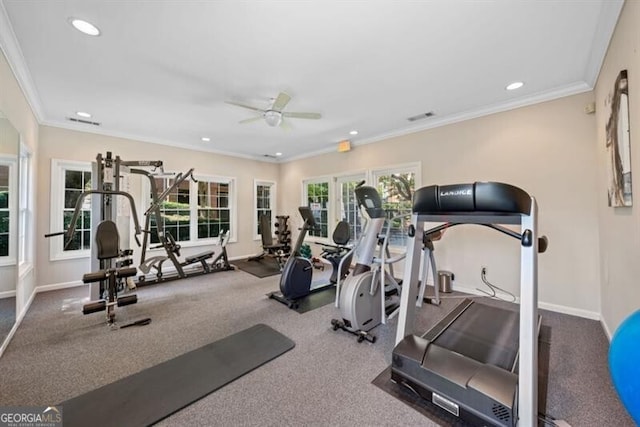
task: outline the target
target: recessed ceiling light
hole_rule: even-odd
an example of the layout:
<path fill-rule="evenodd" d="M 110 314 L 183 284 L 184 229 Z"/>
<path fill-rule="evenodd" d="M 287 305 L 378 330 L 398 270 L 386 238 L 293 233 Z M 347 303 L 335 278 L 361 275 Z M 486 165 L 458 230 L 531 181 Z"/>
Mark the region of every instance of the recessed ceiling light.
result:
<path fill-rule="evenodd" d="M 80 111 L 79 111 L 75 113 L 77 114 L 75 115 L 85 118 L 91 118 L 92 116 L 91 114 L 86 112 Z"/>
<path fill-rule="evenodd" d="M 87 35 L 96 36 L 100 35 L 100 31 L 97 27 L 90 23 L 86 21 L 79 19 L 74 18 L 70 18 L 69 20 L 71 24 L 75 28 L 79 31 Z"/>
<path fill-rule="evenodd" d="M 203 137 L 200 139 L 204 142 L 209 142 L 211 139 L 208 137 Z"/>
<path fill-rule="evenodd" d="M 274 154 L 279 157 L 280 156 L 282 156 L 282 153 L 281 152 L 278 152 Z"/>
<path fill-rule="evenodd" d="M 523 82 L 519 81 L 518 82 L 514 82 L 506 86 L 506 90 L 513 90 L 521 88 L 524 84 Z"/>
<path fill-rule="evenodd" d="M 352 135 L 357 135 L 358 133 L 358 131 L 357 130 L 353 130 L 349 132 L 351 136 Z"/>

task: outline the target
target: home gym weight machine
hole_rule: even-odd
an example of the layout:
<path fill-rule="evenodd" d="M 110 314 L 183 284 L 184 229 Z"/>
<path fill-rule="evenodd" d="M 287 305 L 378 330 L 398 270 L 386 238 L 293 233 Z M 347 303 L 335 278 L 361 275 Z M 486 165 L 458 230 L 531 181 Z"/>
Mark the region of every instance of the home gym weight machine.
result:
<path fill-rule="evenodd" d="M 188 257 L 182 263 L 176 258 L 180 256 L 180 247 L 170 233 L 165 233 L 161 209 L 162 202 L 183 182 L 189 179 L 193 180 L 193 168 L 185 173 L 169 174 L 164 172 L 163 160 L 142 160 L 126 161 L 117 156 L 113 157 L 112 152 L 107 152 L 105 158 L 100 154 L 96 157 L 96 161 L 93 165 L 94 187 L 105 191 L 120 190 L 125 174 L 140 175 L 148 179 L 152 200 L 150 206 L 145 213 L 145 224 L 141 258 L 138 268 L 146 274 L 153 268 L 156 272 L 156 277 L 148 281 L 144 275 L 138 276 L 138 285 L 151 284 L 169 280 L 184 278 L 190 276 L 234 269 L 229 263 L 226 248 L 229 234 L 221 232 L 219 237 L 221 252 L 217 257 L 213 258 L 215 251 L 208 251 Z M 157 226 L 157 232 L 161 247 L 165 249 L 167 256 L 157 256 L 152 259 L 146 259 L 146 252 L 149 245 L 151 231 L 150 226 L 152 216 Z M 105 219 L 117 218 L 118 206 L 108 198 L 107 203 L 100 206 L 92 202 L 92 212 L 100 212 L 100 216 L 92 215 L 92 219 L 100 218 Z M 170 176 L 174 181 L 172 185 L 159 195 L 155 178 Z M 169 276 L 163 276 L 162 265 L 166 259 L 171 261 L 177 274 Z M 186 272 L 184 267 L 192 265 L 201 266 L 199 270 Z M 92 220 L 92 228 L 97 227 L 97 223 Z M 96 295 L 92 287 L 92 298 Z M 134 215 L 134 221 L 139 219 Z"/>
<path fill-rule="evenodd" d="M 402 293 L 395 348 L 392 357 L 392 380 L 452 414 L 474 424 L 480 425 L 533 427 L 538 425 L 538 342 L 539 320 L 537 309 L 537 252 L 545 252 L 547 245 L 547 237 L 537 237 L 537 201 L 521 189 L 508 184 L 488 182 L 424 187 L 416 191 L 413 201 L 413 213 L 410 227 L 404 278 L 409 289 Z M 423 336 L 414 335 L 415 303 L 418 291 L 414 285 L 418 280 L 420 244 L 425 235 L 459 224 L 478 224 L 487 226 L 519 240 L 521 249 L 520 313 L 467 300 L 466 299 Z M 445 224 L 425 231 L 426 222 L 445 222 Z M 520 233 L 497 224 L 520 225 Z"/>
<path fill-rule="evenodd" d="M 229 262 L 226 247 L 229 237 L 229 230 L 219 230 L 219 242 L 220 252 L 214 259 L 215 251 L 210 250 L 186 257 L 184 262 L 179 261 L 181 247 L 169 231 L 165 231 L 161 208 L 162 204 L 172 192 L 184 182 L 190 180 L 197 182 L 193 176 L 193 168 L 186 172 L 173 175 L 173 183 L 161 193 L 158 190 L 155 178 L 159 176 L 166 176 L 162 168 L 162 161 L 154 163 L 154 167 L 158 169 L 162 175 L 142 169 L 129 169 L 130 173 L 138 174 L 147 177 L 150 186 L 151 204 L 145 213 L 145 231 L 140 262 L 138 268 L 145 274 L 138 276 L 138 285 L 145 285 L 222 271 L 235 270 Z M 152 220 L 156 227 L 159 244 L 153 247 L 149 246 Z M 147 248 L 153 249 L 164 248 L 166 255 L 147 257 Z M 175 270 L 175 274 L 164 276 L 163 265 L 169 259 Z M 148 279 L 145 275 L 151 272 L 155 270 L 155 277 Z M 188 270 L 184 267 L 197 266 L 201 268 Z"/>
<path fill-rule="evenodd" d="M 357 336 L 358 343 L 367 340 L 373 344 L 376 339 L 369 331 L 396 315 L 399 309 L 399 296 L 402 292 L 402 285 L 394 278 L 393 265 L 405 258 L 405 253 L 391 257 L 389 247 L 391 223 L 405 216 L 388 219 L 378 192 L 374 187 L 362 185 L 364 181 L 354 189 L 359 208 L 365 211 L 367 217 L 363 232 L 358 242 L 352 251 L 356 254 L 357 262 L 351 274 L 342 285 L 338 281 L 336 293 L 336 307 L 340 307 L 341 319 L 331 319 L 332 330 L 341 329 Z M 422 280 L 416 288 L 418 293 L 416 305 L 421 306 L 424 301 L 436 305 L 440 304 L 439 290 L 437 284 L 435 261 L 433 255 L 432 234 L 423 240 L 424 263 Z M 424 298 L 429 266 L 432 270 L 434 285 L 434 298 Z M 382 232 L 386 225 L 386 233 Z M 342 264 L 338 267 L 341 272 Z"/>
<path fill-rule="evenodd" d="M 134 251 L 129 249 L 120 251 L 120 237 L 116 224 L 117 218 L 116 197 L 121 196 L 128 200 L 131 214 L 134 222 L 136 242 L 140 245 L 138 237 L 142 231 L 139 224 L 134 200 L 130 194 L 120 190 L 118 175 L 114 168 L 117 164 L 111 156 L 111 152 L 104 158 L 99 154 L 93 166 L 92 177 L 93 189 L 81 192 L 76 200 L 72 216 L 67 231 L 47 234 L 44 237 L 65 236 L 64 247 L 67 248 L 73 242 L 76 226 L 79 220 L 86 197 L 100 194 L 100 198 L 92 197 L 91 222 L 95 242 L 92 246 L 91 271 L 83 276 L 83 282 L 90 285 L 90 296 L 91 302 L 83 306 L 83 314 L 106 311 L 108 323 L 115 328 L 115 308 L 137 303 L 137 296 L 133 294 L 118 296 L 119 292 L 132 288 L 126 281 L 137 273 L 136 267 L 129 267 L 133 262 L 130 257 Z M 122 326 L 145 325 L 151 321 L 147 318 Z"/>

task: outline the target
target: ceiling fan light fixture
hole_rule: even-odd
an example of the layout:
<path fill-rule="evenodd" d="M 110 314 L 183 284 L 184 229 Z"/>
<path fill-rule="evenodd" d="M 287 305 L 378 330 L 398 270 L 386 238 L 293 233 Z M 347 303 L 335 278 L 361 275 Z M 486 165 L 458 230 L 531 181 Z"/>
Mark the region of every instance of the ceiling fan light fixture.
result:
<path fill-rule="evenodd" d="M 82 111 L 77 111 L 76 114 L 77 116 L 85 118 L 90 118 L 93 116 L 90 113 Z"/>
<path fill-rule="evenodd" d="M 279 152 L 277 152 L 276 151 L 275 156 L 279 157 L 282 156 L 283 153 Z"/>
<path fill-rule="evenodd" d="M 282 121 L 282 113 L 277 111 L 271 110 L 267 110 L 264 114 L 264 118 L 266 122 L 269 126 L 274 127 L 279 126 Z"/>

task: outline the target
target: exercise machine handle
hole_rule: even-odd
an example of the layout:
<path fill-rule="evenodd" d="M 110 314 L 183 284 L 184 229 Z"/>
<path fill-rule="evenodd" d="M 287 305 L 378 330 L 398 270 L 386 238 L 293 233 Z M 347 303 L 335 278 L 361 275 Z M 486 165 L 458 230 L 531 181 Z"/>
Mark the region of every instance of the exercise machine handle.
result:
<path fill-rule="evenodd" d="M 148 215 L 152 211 L 165 200 L 168 195 L 184 181 L 190 177 L 193 182 L 198 182 L 193 176 L 194 168 L 190 168 L 185 174 L 179 173 L 174 177 L 174 183 L 170 186 L 160 195 L 157 198 L 145 212 L 144 215 Z"/>
<path fill-rule="evenodd" d="M 73 234 L 74 236 L 77 221 L 80 215 L 81 210 L 85 197 L 92 194 L 111 195 L 118 195 L 126 197 L 129 201 L 131 211 L 134 222 L 135 234 L 135 239 L 139 247 L 141 245 L 137 236 L 142 232 L 139 224 L 137 212 L 134 199 L 129 193 L 121 191 L 103 190 L 86 190 L 80 194 L 76 202 L 73 215 L 71 219 L 69 228 L 64 232 L 58 232 L 47 234 L 44 237 L 51 237 L 59 235 L 66 235 L 65 248 L 69 246 L 73 240 Z"/>
<path fill-rule="evenodd" d="M 45 238 L 49 238 L 54 236 L 63 235 L 67 233 L 64 231 L 61 232 L 59 232 L 49 233 L 44 235 Z"/>

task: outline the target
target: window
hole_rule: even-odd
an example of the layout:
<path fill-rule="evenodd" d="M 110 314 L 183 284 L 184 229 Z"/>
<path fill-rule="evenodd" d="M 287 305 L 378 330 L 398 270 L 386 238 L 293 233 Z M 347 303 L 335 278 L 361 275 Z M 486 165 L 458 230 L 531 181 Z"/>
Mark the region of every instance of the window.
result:
<path fill-rule="evenodd" d="M 177 241 L 189 241 L 191 237 L 190 226 L 191 222 L 190 199 L 190 180 L 185 180 L 170 192 L 161 204 L 160 208 L 162 225 L 165 233 L 170 233 L 173 238 Z M 174 179 L 170 178 L 154 178 L 158 194 L 162 194 L 174 184 Z M 156 244 L 160 241 L 157 233 L 158 229 L 157 218 L 153 214 L 150 219 L 150 229 L 151 243 Z"/>
<path fill-rule="evenodd" d="M 91 164 L 87 162 L 81 162 L 65 161 L 52 159 L 51 198 L 51 213 L 50 232 L 66 231 L 70 226 L 77 200 L 84 191 L 91 189 Z M 91 197 L 86 197 L 83 201 L 79 215 L 75 225 L 75 231 L 70 245 L 64 249 L 66 236 L 59 236 L 50 238 L 50 260 L 90 257 L 91 239 Z"/>
<path fill-rule="evenodd" d="M 346 221 L 350 224 L 352 241 L 357 240 L 362 232 L 363 223 L 360 210 L 355 199 L 355 187 L 364 180 L 377 189 L 380 194 L 387 217 L 391 220 L 390 241 L 391 246 L 402 246 L 406 244 L 406 227 L 410 223 L 410 218 L 401 216 L 411 213 L 413 193 L 421 181 L 420 173 L 421 169 L 421 163 L 417 162 L 373 170 L 364 170 L 338 176 L 310 178 L 302 181 L 302 204 L 310 206 L 319 229 L 308 232 L 309 236 L 320 238 L 329 239 L 337 222 L 341 220 Z"/>
<path fill-rule="evenodd" d="M 416 182 L 421 181 L 417 179 L 420 169 L 419 164 L 405 166 L 373 171 L 374 184 L 381 196 L 383 208 L 386 212 L 387 218 L 391 220 L 389 233 L 390 237 L 389 244 L 393 246 L 405 246 L 407 238 L 407 227 L 410 221 L 409 215 L 412 213 L 412 196 L 416 188 Z"/>
<path fill-rule="evenodd" d="M 338 220 L 345 221 L 350 224 L 350 232 L 351 238 L 350 242 L 356 241 L 359 238 L 362 231 L 362 223 L 360 213 L 355 195 L 355 187 L 365 179 L 365 173 L 362 174 L 349 176 L 339 177 L 336 180 L 336 184 L 339 195 L 339 205 Z"/>
<path fill-rule="evenodd" d="M 309 231 L 308 235 L 323 238 L 328 238 L 328 228 L 329 220 L 328 216 L 329 194 L 329 180 L 320 180 L 318 181 L 304 181 L 304 197 L 314 216 L 317 228 Z"/>
<path fill-rule="evenodd" d="M 15 161 L 13 157 L 4 157 L 0 159 L 0 265 L 10 265 L 15 263 L 14 233 L 15 233 L 14 227 L 15 221 L 14 217 L 16 192 L 15 185 Z"/>
<path fill-rule="evenodd" d="M 198 239 L 205 239 L 218 237 L 220 233 L 231 229 L 230 182 L 200 181 L 197 183 L 198 191 L 198 230 L 197 235 Z"/>
<path fill-rule="evenodd" d="M 198 176 L 194 177 L 197 182 L 187 179 L 171 190 L 160 206 L 162 225 L 166 234 L 170 233 L 174 239 L 184 245 L 217 238 L 222 231 L 230 231 L 230 242 L 235 239 L 236 220 L 235 215 L 236 198 L 235 193 L 235 179 L 224 177 Z M 173 178 L 154 178 L 158 194 L 161 194 L 172 187 L 175 182 Z M 151 215 L 150 220 L 150 243 L 156 245 L 159 241 L 155 215 Z M 151 191 L 149 181 L 144 181 L 149 195 L 147 206 L 151 204 Z"/>
<path fill-rule="evenodd" d="M 79 170 L 64 170 L 64 191 L 63 230 L 69 230 L 77 202 L 83 192 L 91 189 L 91 172 Z M 64 251 L 90 250 L 91 237 L 91 199 L 87 196 L 82 202 L 80 214 L 75 225 L 75 230 L 70 245 L 66 248 L 62 247 Z"/>
<path fill-rule="evenodd" d="M 21 144 L 19 171 L 20 176 L 19 183 L 19 231 L 18 235 L 19 261 L 19 265 L 24 266 L 32 262 L 31 231 L 33 230 L 32 197 L 32 191 L 31 178 L 32 174 L 31 165 L 31 154 L 25 145 Z"/>
<path fill-rule="evenodd" d="M 255 232 L 254 236 L 255 240 L 260 238 L 259 220 L 262 215 L 266 215 L 269 219 L 269 222 L 272 223 L 273 216 L 273 212 L 275 209 L 275 202 L 276 198 L 275 190 L 276 186 L 275 182 L 269 181 L 263 181 L 255 180 L 254 185 L 255 203 L 254 228 Z"/>

